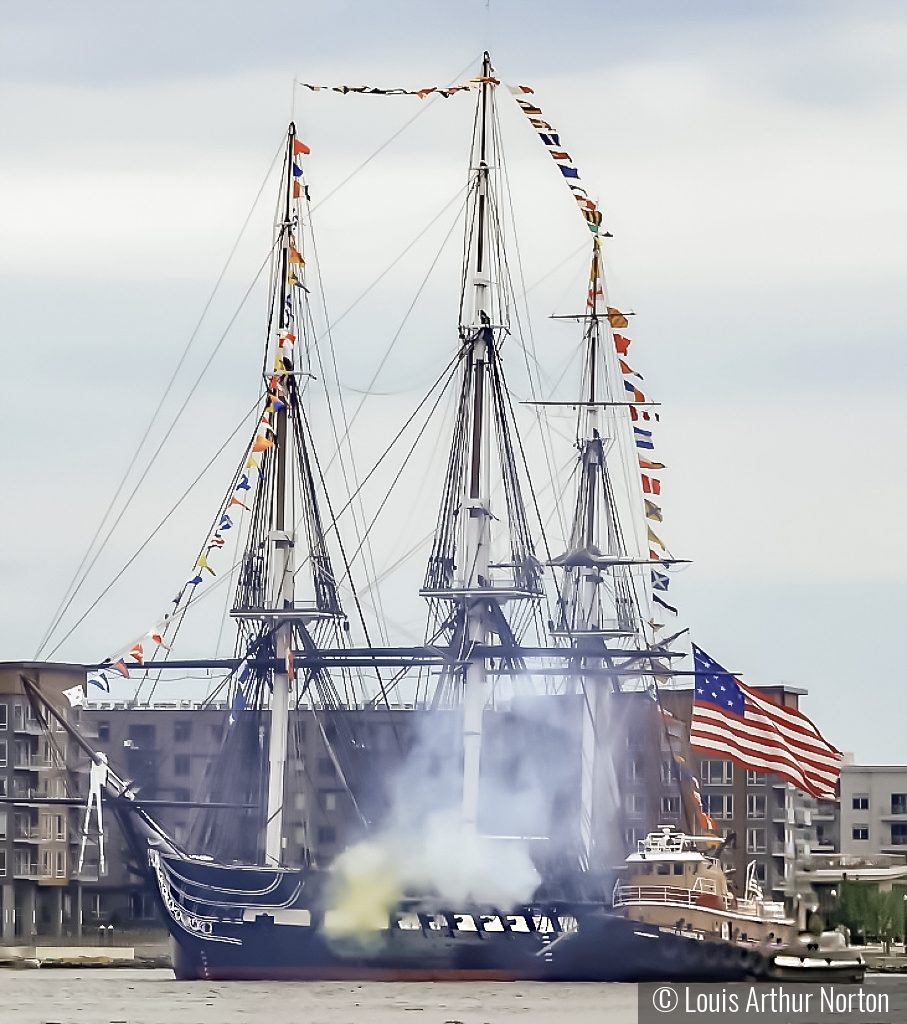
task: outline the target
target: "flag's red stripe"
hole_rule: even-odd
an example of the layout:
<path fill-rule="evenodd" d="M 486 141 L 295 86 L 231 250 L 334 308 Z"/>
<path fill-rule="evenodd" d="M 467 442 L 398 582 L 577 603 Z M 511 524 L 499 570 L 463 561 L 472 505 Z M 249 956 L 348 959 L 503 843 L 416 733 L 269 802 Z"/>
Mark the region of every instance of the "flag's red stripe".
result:
<path fill-rule="evenodd" d="M 755 761 L 759 761 L 758 767 L 769 766 L 770 770 L 775 770 L 782 765 L 801 776 L 812 780 L 826 789 L 833 789 L 839 773 L 839 762 L 816 764 L 811 762 L 799 752 L 792 750 L 775 736 L 751 730 L 743 730 L 736 721 L 733 728 L 721 720 L 711 721 L 701 719 L 691 724 L 691 744 L 701 749 L 709 749 L 717 743 L 722 742 L 733 744 L 743 758 L 749 756 L 755 763 L 746 767 L 757 768 Z"/>
<path fill-rule="evenodd" d="M 745 744 L 768 755 L 772 754 L 809 774 L 813 773 L 834 783 L 840 771 L 840 758 L 824 754 L 817 754 L 809 749 L 789 744 L 772 729 L 737 718 L 730 720 L 719 712 L 710 708 L 696 707 L 691 725 L 691 743 L 694 735 L 701 735 L 706 738 L 713 734 L 729 738 L 741 744 L 741 750 Z"/>

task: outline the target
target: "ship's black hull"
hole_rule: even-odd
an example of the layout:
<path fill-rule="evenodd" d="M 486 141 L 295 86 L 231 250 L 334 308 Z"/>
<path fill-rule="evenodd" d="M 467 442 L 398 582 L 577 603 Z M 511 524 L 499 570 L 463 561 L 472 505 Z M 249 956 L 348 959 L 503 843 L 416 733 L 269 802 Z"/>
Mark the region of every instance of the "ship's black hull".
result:
<path fill-rule="evenodd" d="M 390 930 L 370 935 L 372 941 L 339 943 L 314 930 L 304 936 L 295 928 L 276 925 L 243 924 L 240 945 L 224 946 L 173 929 L 173 969 L 180 980 L 249 980 L 515 981 L 620 982 L 690 980 L 733 981 L 760 974 L 761 956 L 720 943 L 701 942 L 649 928 L 603 912 L 586 917 L 576 930 L 547 945 L 538 936 L 483 932 L 482 937 L 440 936 L 417 931 Z"/>
<path fill-rule="evenodd" d="M 152 884 L 173 942 L 173 968 L 179 979 L 334 980 L 516 980 L 582 982 L 634 982 L 654 980 L 740 980 L 763 972 L 766 962 L 757 950 L 702 940 L 690 934 L 637 923 L 590 903 L 539 903 L 505 910 L 487 906 L 450 907 L 432 906 L 426 901 L 410 901 L 387 909 L 385 926 L 351 929 L 331 924 L 330 876 L 318 871 L 221 864 L 184 855 L 147 828 L 148 820 L 127 801 L 115 801 L 119 819 Z"/>

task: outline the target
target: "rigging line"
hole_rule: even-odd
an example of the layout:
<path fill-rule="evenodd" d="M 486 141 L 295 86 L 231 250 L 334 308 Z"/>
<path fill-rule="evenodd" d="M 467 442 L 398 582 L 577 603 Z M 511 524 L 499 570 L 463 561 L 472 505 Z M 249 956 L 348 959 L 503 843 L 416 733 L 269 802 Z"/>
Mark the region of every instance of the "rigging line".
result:
<path fill-rule="evenodd" d="M 187 584 L 180 591 L 177 597 L 177 605 L 170 617 L 172 622 L 178 611 L 181 615 L 176 621 L 174 630 L 170 638 L 170 644 L 163 660 L 168 662 L 170 655 L 169 650 L 175 642 L 185 621 L 185 616 L 194 601 L 194 595 L 198 592 L 194 586 L 189 593 L 184 605 L 180 604 L 188 586 Z M 205 536 L 210 538 L 217 530 L 216 525 L 228 506 L 228 496 L 234 493 L 235 486 L 243 470 L 241 462 L 231 481 Z M 158 669 L 153 681 L 148 698 L 150 702 L 163 675 L 163 669 Z M 146 675 L 136 690 L 136 698 L 150 678 Z M 207 541 L 201 545 L 198 555 L 199 560 L 208 548 Z M 251 416 L 256 407 L 254 404 L 247 414 L 242 418 L 241 423 Z M 205 596 L 215 589 L 215 585 L 204 590 Z M 225 582 L 224 577 L 220 577 L 219 583 Z M 220 623 L 222 630 L 224 620 Z"/>
<path fill-rule="evenodd" d="M 407 121 L 391 136 L 383 143 L 352 172 L 320 200 L 315 206 L 311 207 L 310 214 L 325 204 L 376 157 L 395 140 L 438 100 L 438 95 L 434 94 L 429 97 L 428 103 L 422 103 L 417 113 Z M 457 84 L 471 67 L 475 64 L 478 58 L 473 58 L 448 84 L 449 86 Z"/>
<path fill-rule="evenodd" d="M 313 344 L 317 346 L 323 339 L 329 336 L 331 330 L 337 326 L 387 275 L 400 261 L 422 238 L 459 198 L 466 191 L 462 186 L 432 219 L 404 248 L 392 261 L 336 319 L 329 323 L 326 329 L 314 339 Z M 309 217 L 310 231 L 313 227 L 310 211 Z M 343 385 L 337 380 L 338 387 Z M 330 468 L 330 461 L 325 467 Z"/>
<path fill-rule="evenodd" d="M 360 483 L 357 492 L 351 495 L 333 518 L 333 529 L 337 532 L 339 517 L 343 515 L 357 495 L 364 487 L 390 453 L 400 438 L 416 417 L 422 408 L 426 404 L 437 387 L 444 381 L 442 390 L 446 390 L 451 378 L 458 368 L 462 357 L 465 351 L 461 349 L 448 364 L 442 373 L 434 382 L 428 392 L 387 446 L 384 451 Z"/>
<path fill-rule="evenodd" d="M 539 363 L 531 315 L 528 304 L 526 282 L 516 223 L 510 180 L 504 153 L 502 148 L 499 155 L 509 212 L 512 224 L 518 275 L 523 291 L 522 295 L 532 359 L 537 367 Z M 549 478 L 554 483 L 552 441 L 546 423 L 543 419 L 540 407 L 534 407 L 535 417 L 538 421 L 539 433 Z M 530 365 L 530 354 L 523 345 L 519 345 L 523 352 L 532 396 L 535 401 L 538 393 L 536 378 Z M 513 307 L 518 336 L 523 336 L 518 297 L 513 294 Z M 505 251 L 502 258 L 506 271 L 505 280 L 512 285 L 508 258 Z M 558 518 L 561 529 L 566 529 L 561 507 L 558 504 Z"/>
<path fill-rule="evenodd" d="M 388 488 L 384 496 L 372 516 L 371 521 L 360 541 L 359 545 L 350 557 L 345 575 L 338 581 L 342 584 L 351 571 L 352 565 L 365 545 L 372 530 L 377 524 L 380 515 L 398 484 L 396 478 Z M 398 476 L 407 466 L 440 403 L 444 396 L 444 389 L 438 395 L 426 418 L 399 467 Z M 376 582 L 378 575 L 377 570 L 373 563 L 373 572 Z"/>
<path fill-rule="evenodd" d="M 335 446 L 335 452 L 346 492 L 360 493 L 358 475 L 354 451 L 349 437 L 350 423 L 342 391 L 338 390 L 337 398 L 346 446 L 349 458 L 348 463 L 342 454 L 344 443 L 338 436 L 338 425 L 330 393 L 325 387 L 324 394 L 328 412 L 328 419 Z M 320 297 L 326 322 L 327 352 L 335 378 L 339 380 L 339 373 L 330 319 L 315 237 L 313 229 L 311 237 Z M 365 511 L 360 498 L 357 506 L 353 505 L 351 515 L 354 531 L 360 538 L 367 522 Z M 382 598 L 378 593 L 375 600 L 382 612 L 377 616 L 377 627 L 386 644 L 390 642 L 383 620 Z M 315 354 L 323 376 L 325 376 L 322 346 L 315 345 Z M 371 560 L 373 574 L 376 570 L 373 555 L 368 547 L 366 558 Z M 362 614 L 351 580 L 357 610 Z M 338 529 L 336 534 L 338 543 L 343 551 L 343 546 Z M 344 553 L 343 559 L 348 574 L 349 564 Z M 324 482 L 326 471 L 318 467 Z M 360 622 L 367 633 L 364 617 Z"/>
<path fill-rule="evenodd" d="M 349 431 L 355 423 L 369 395 L 370 390 L 376 382 L 418 301 L 448 242 L 455 228 L 466 201 L 465 195 L 460 207 L 457 211 L 456 218 L 442 241 L 441 245 L 431 263 L 387 349 L 365 390 L 360 401 L 349 422 L 349 426 L 340 440 L 341 444 L 346 441 Z M 433 220 L 431 224 L 435 223 L 440 217 L 465 190 L 460 189 L 456 195 Z M 330 469 L 332 460 L 330 460 L 325 468 Z M 335 327 L 338 321 L 334 321 L 331 326 Z M 341 386 L 338 378 L 337 385 Z M 418 237 L 425 233 L 424 230 Z"/>
<path fill-rule="evenodd" d="M 401 334 L 440 258 L 456 226 L 459 215 L 459 210 L 457 217 L 445 236 L 439 248 L 415 294 L 373 377 L 371 383 L 374 383 L 384 366 Z M 365 544 L 380 514 L 396 485 L 395 480 L 388 489 L 376 512 L 372 515 L 371 520 L 350 560 L 350 568 Z M 429 412 L 425 422 L 417 435 L 398 470 L 398 475 L 406 466 L 444 395 L 442 389 Z M 363 396 L 349 423 L 350 428 L 361 411 L 367 396 Z M 369 552 L 367 556 L 372 561 L 372 573 L 375 578 L 378 574 L 373 555 Z"/>
<path fill-rule="evenodd" d="M 283 141 L 274 156 L 225 263 L 218 276 L 193 330 L 131 460 L 70 582 L 35 655 L 36 661 L 69 607 L 67 600 L 87 561 L 120 495 L 157 420 L 192 347 L 236 252 L 283 148 Z M 111 537 L 109 532 L 101 547 L 102 551 Z"/>
<path fill-rule="evenodd" d="M 53 628 L 57 627 L 86 581 L 91 570 L 96 563 L 104 547 L 123 518 L 133 499 L 155 464 L 160 454 L 192 400 L 194 392 L 210 368 L 211 363 L 219 351 L 257 283 L 262 272 L 271 259 L 271 250 L 259 268 L 211 353 L 204 367 L 192 385 L 186 397 L 152 455 L 151 459 L 133 488 L 125 504 L 112 524 L 102 545 L 94 555 L 79 584 L 68 599 Z M 71 628 L 67 635 L 50 651 L 51 656 L 73 632 Z M 84 621 L 84 615 L 77 622 Z M 98 603 L 95 601 L 92 608 Z"/>
<path fill-rule="evenodd" d="M 50 652 L 50 658 L 59 649 L 117 582 L 172 516 L 245 425 L 250 413 L 246 413 L 242 420 L 223 443 L 158 524 L 87 609 Z M 259 404 L 257 399 L 253 411 L 257 410 Z"/>

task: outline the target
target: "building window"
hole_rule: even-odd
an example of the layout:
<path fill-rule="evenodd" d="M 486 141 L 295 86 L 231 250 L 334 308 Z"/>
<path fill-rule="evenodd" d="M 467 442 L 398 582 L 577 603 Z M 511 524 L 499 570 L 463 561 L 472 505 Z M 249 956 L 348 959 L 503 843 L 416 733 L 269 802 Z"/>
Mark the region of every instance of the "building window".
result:
<path fill-rule="evenodd" d="M 907 794 L 901 793 L 893 793 L 891 796 L 891 813 L 894 815 L 902 815 L 907 814 Z"/>
<path fill-rule="evenodd" d="M 869 810 L 869 798 L 868 794 L 854 794 L 852 801 L 852 808 L 855 810 Z"/>
<path fill-rule="evenodd" d="M 852 829 L 852 839 L 860 841 L 869 841 L 869 829 L 868 825 L 864 825 L 854 825 Z"/>
<path fill-rule="evenodd" d="M 0 812 L 0 840 L 5 840 L 7 837 L 7 811 L 3 808 Z"/>
<path fill-rule="evenodd" d="M 896 846 L 907 846 L 907 824 L 903 823 L 896 823 L 891 825 L 891 845 Z"/>
<path fill-rule="evenodd" d="M 181 754 L 174 757 L 174 774 L 177 776 L 186 776 L 190 774 L 190 755 Z"/>
<path fill-rule="evenodd" d="M 637 848 L 638 844 L 645 838 L 645 831 L 637 828 L 631 828 L 626 830 L 625 837 L 627 848 L 632 850 Z"/>
<path fill-rule="evenodd" d="M 638 750 L 646 748 L 646 729 L 637 723 L 630 726 L 627 735 L 627 748 L 631 750 Z"/>
<path fill-rule="evenodd" d="M 322 809 L 327 812 L 332 812 L 336 810 L 338 805 L 338 794 L 334 791 L 321 791 L 319 794 L 319 804 Z"/>
<path fill-rule="evenodd" d="M 680 809 L 680 796 L 662 796 L 660 800 L 660 815 L 662 819 L 675 819 L 679 817 Z"/>
<path fill-rule="evenodd" d="M 61 814 L 56 814 L 54 817 L 54 836 L 57 841 L 65 841 L 66 839 L 65 817 Z"/>
<path fill-rule="evenodd" d="M 318 775 L 324 777 L 334 777 L 336 773 L 334 764 L 332 759 L 328 757 L 318 759 Z"/>
<path fill-rule="evenodd" d="M 661 782 L 666 785 L 679 783 L 679 771 L 677 763 L 672 760 L 671 761 L 663 760 L 661 764 Z"/>
<path fill-rule="evenodd" d="M 106 720 L 97 722 L 98 742 L 108 743 L 110 739 L 110 722 Z"/>
<path fill-rule="evenodd" d="M 174 724 L 174 742 L 189 742 L 191 739 L 192 727 L 192 723 L 188 721 L 176 721 Z"/>
<path fill-rule="evenodd" d="M 66 878 L 66 850 L 57 850 L 55 853 L 55 874 L 57 878 Z"/>
<path fill-rule="evenodd" d="M 629 762 L 627 768 L 627 778 L 631 781 L 639 781 L 644 779 L 645 775 L 645 763 L 643 759 L 639 758 L 632 758 Z"/>
<path fill-rule="evenodd" d="M 733 781 L 733 763 L 728 760 L 702 760 L 701 765 L 701 783 L 705 785 L 731 785 Z"/>
<path fill-rule="evenodd" d="M 4 776 L 0 776 L 0 797 L 5 797 L 8 795 L 7 790 L 7 778 Z"/>
<path fill-rule="evenodd" d="M 319 844 L 331 844 L 336 842 L 336 829 L 331 826 L 323 826 L 318 828 L 318 840 Z"/>
<path fill-rule="evenodd" d="M 89 915 L 92 919 L 97 920 L 101 919 L 103 915 L 102 901 L 102 897 L 100 893 L 91 893 L 89 899 Z"/>
<path fill-rule="evenodd" d="M 6 730 L 8 726 L 8 706 L 5 704 L 0 704 L 0 729 Z"/>
<path fill-rule="evenodd" d="M 632 817 L 642 817 L 645 812 L 645 797 L 640 794 L 628 794 L 626 798 L 626 809 L 628 814 Z"/>
<path fill-rule="evenodd" d="M 754 854 L 766 853 L 766 830 L 763 828 L 747 828 L 747 853 Z"/>
<path fill-rule="evenodd" d="M 0 767 L 6 767 L 8 762 L 8 747 L 7 740 L 0 740 Z"/>
<path fill-rule="evenodd" d="M 708 816 L 714 819 L 722 819 L 727 820 L 733 818 L 733 796 L 729 794 L 709 794 L 702 796 L 703 809 Z"/>
<path fill-rule="evenodd" d="M 0 877 L 5 877 L 7 873 L 7 863 L 6 850 L 2 849 L 0 852 Z"/>
<path fill-rule="evenodd" d="M 751 819 L 764 819 L 766 816 L 766 794 L 747 794 L 747 817 Z"/>
<path fill-rule="evenodd" d="M 765 786 L 767 777 L 765 773 L 758 772 L 750 770 L 747 770 L 747 786 Z"/>
<path fill-rule="evenodd" d="M 133 892 L 130 896 L 130 917 L 134 920 L 141 920 L 145 921 L 155 919 L 156 915 L 156 911 L 153 894 L 142 892 Z"/>

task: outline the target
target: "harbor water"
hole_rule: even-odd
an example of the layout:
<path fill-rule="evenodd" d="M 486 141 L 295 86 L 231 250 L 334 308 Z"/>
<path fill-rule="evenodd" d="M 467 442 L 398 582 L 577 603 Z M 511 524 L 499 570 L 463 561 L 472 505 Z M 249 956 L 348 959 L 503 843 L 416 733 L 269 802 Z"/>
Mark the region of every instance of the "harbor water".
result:
<path fill-rule="evenodd" d="M 637 1024 L 637 992 L 636 985 L 524 983 L 360 983 L 177 982 L 170 969 L 44 969 L 3 971 L 0 979 L 3 1024 L 163 1024 L 343 1024 L 550 1024 L 567 1019 L 573 1024 Z"/>

